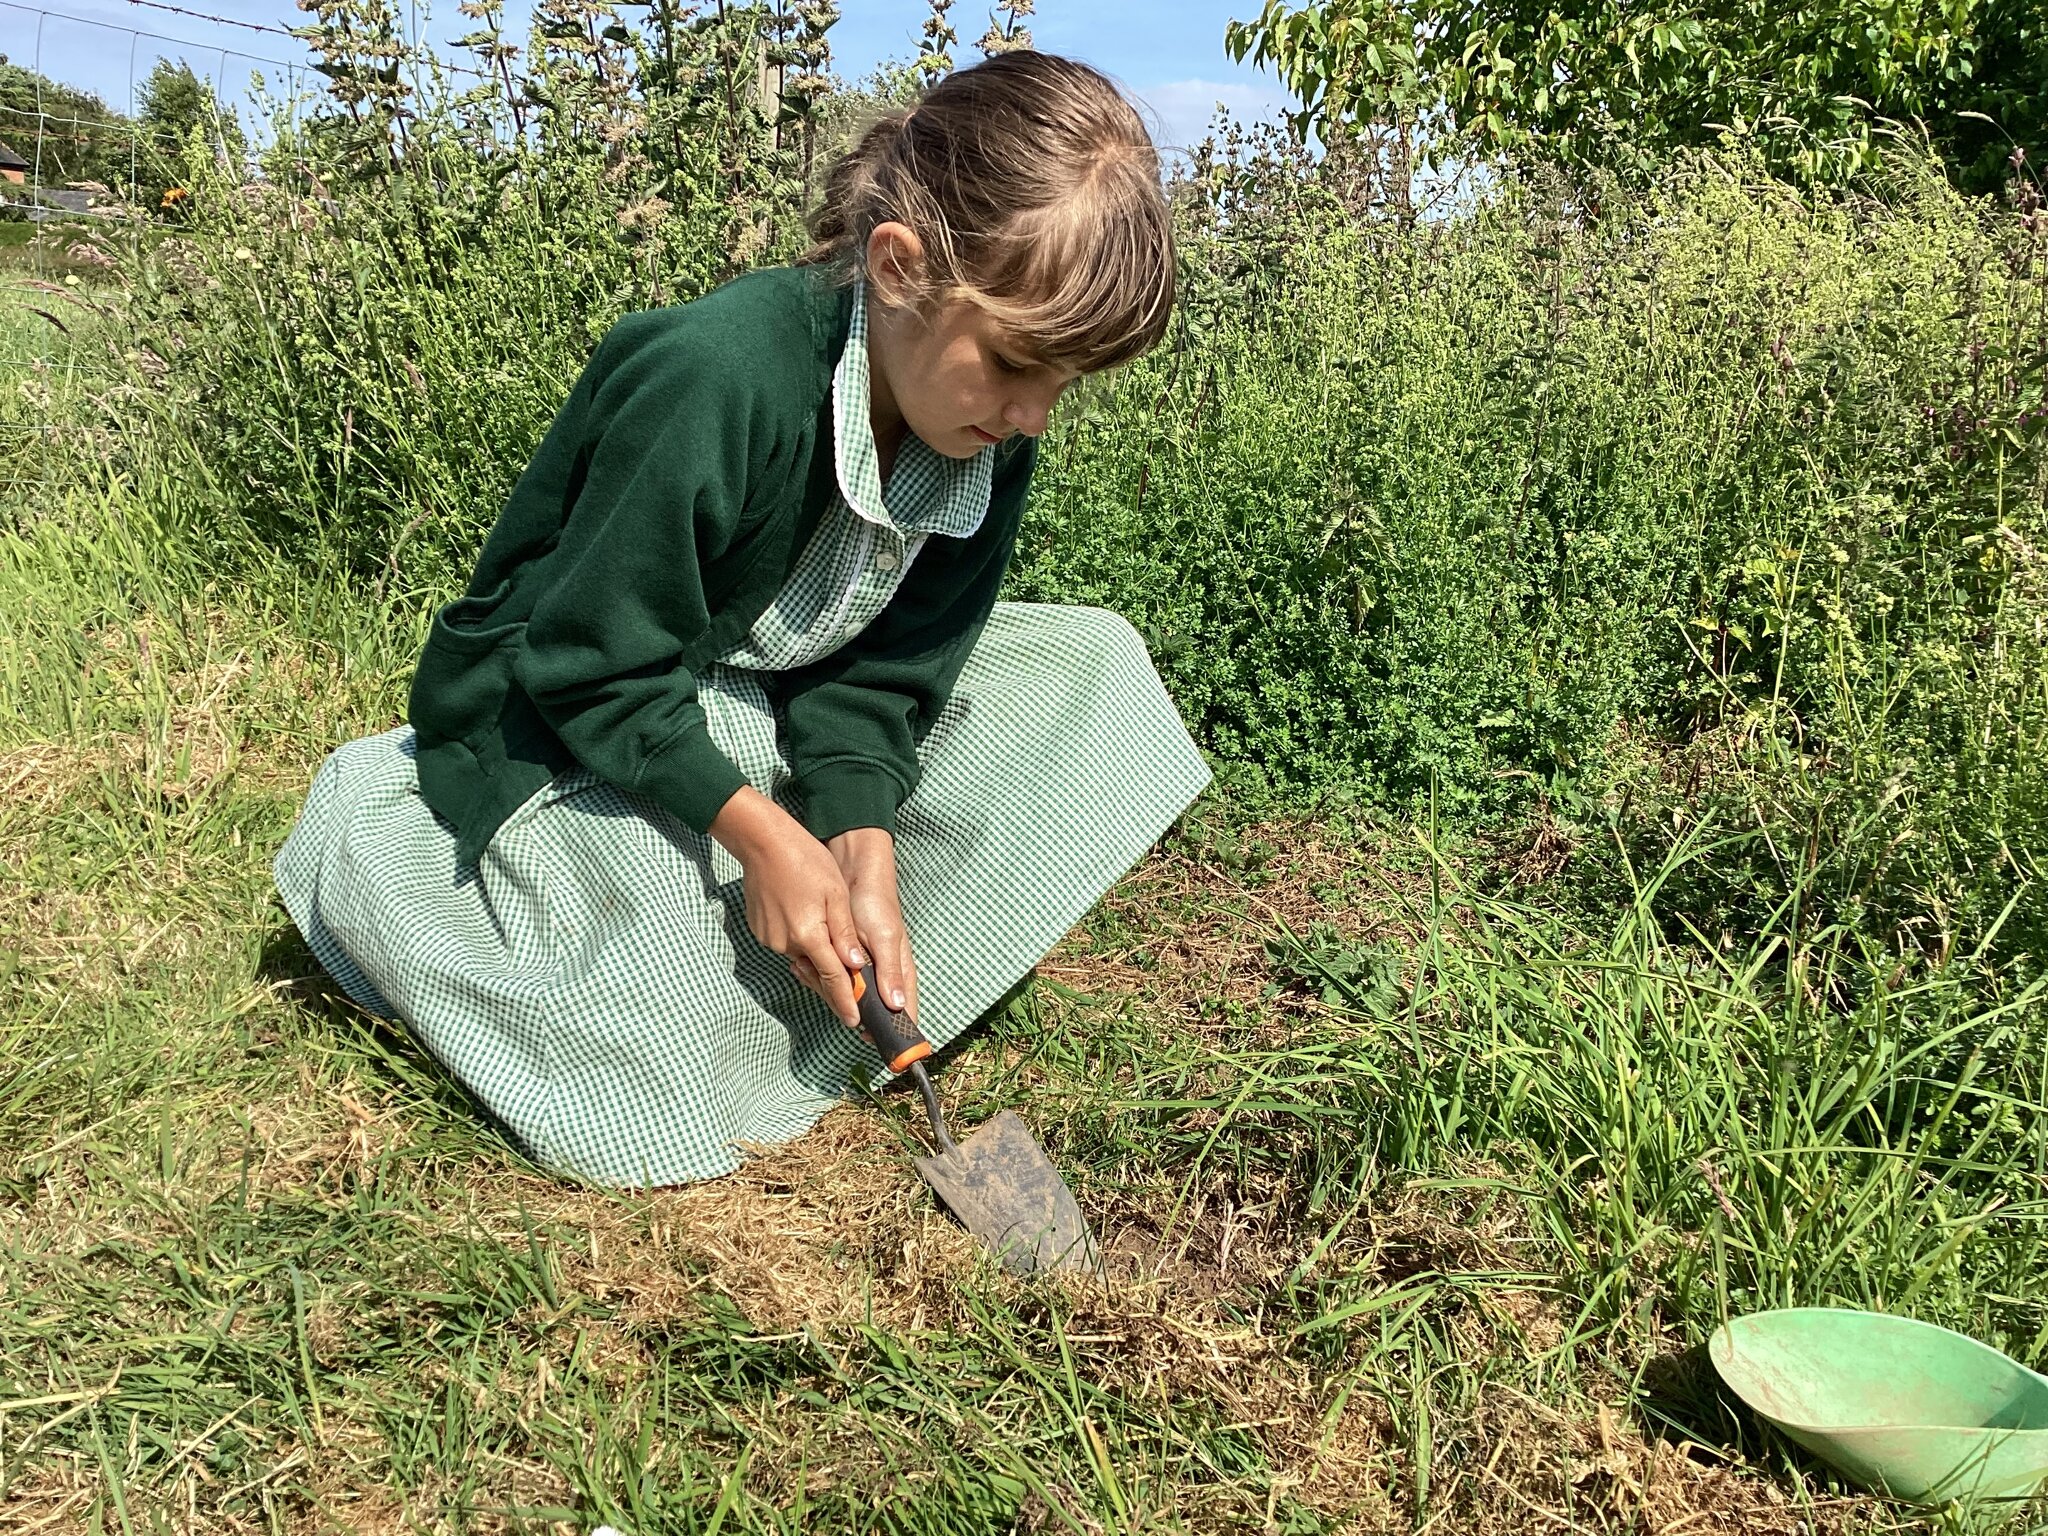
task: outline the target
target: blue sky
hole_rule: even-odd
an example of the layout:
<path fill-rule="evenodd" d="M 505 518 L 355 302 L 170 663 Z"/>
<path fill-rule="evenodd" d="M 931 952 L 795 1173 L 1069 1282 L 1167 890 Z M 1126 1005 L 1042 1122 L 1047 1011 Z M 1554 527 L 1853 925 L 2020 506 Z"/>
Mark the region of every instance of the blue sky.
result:
<path fill-rule="evenodd" d="M 1038 47 L 1084 58 L 1122 81 L 1151 110 L 1162 146 L 1197 141 L 1217 100 L 1244 116 L 1273 115 L 1283 98 L 1269 77 L 1230 62 L 1221 45 L 1225 24 L 1232 16 L 1255 14 L 1259 0 L 1043 0 L 1032 24 Z M 0 0 L 0 55 L 101 95 L 113 106 L 126 111 L 132 90 L 160 56 L 186 59 L 202 76 L 222 82 L 224 99 L 238 98 L 253 69 L 282 80 L 276 64 L 304 61 L 294 40 L 119 0 L 47 0 L 47 8 L 20 0 Z M 922 0 L 841 0 L 844 17 L 832 33 L 836 68 L 855 79 L 883 59 L 910 57 L 926 8 Z M 176 0 L 186 11 L 285 28 L 303 19 L 288 0 Z M 985 28 L 985 9 L 961 0 L 952 13 L 964 41 L 955 58 L 962 63 L 980 57 L 970 44 Z M 440 0 L 435 19 L 421 22 L 427 36 L 445 39 L 468 29 L 451 0 Z"/>
<path fill-rule="evenodd" d="M 1260 0 L 1040 0 L 1039 13 L 1030 22 L 1038 48 L 1082 58 L 1118 78 L 1155 112 L 1162 144 L 1185 144 L 1199 138 L 1217 99 L 1244 115 L 1276 112 L 1283 96 L 1270 77 L 1231 63 L 1222 46 L 1227 20 L 1257 14 Z M 840 0 L 845 17 L 832 32 L 845 73 L 851 61 L 910 55 L 927 9 L 922 0 Z M 956 63 L 980 57 L 970 44 L 986 29 L 986 10 L 961 0 L 951 12 L 964 46 L 956 52 Z"/>

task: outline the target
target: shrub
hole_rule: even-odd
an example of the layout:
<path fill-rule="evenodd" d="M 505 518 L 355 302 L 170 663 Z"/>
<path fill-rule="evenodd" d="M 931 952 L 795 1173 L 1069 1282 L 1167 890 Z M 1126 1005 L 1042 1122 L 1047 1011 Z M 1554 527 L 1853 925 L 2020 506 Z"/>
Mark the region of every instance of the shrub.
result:
<path fill-rule="evenodd" d="M 482 537 L 595 341 L 625 311 L 691 299 L 748 262 L 786 253 L 797 238 L 801 121 L 784 137 L 756 97 L 754 40 L 775 18 L 740 7 L 725 21 L 670 7 L 647 35 L 629 34 L 606 7 L 564 3 L 539 18 L 528 69 L 461 94 L 445 79 L 405 91 L 377 53 L 379 0 L 332 0 L 315 38 L 335 87 L 325 109 L 280 102 L 253 183 L 194 141 L 185 155 L 177 239 L 134 251 L 131 327 L 146 363 L 136 387 L 113 401 L 129 462 L 206 494 L 224 541 L 250 537 L 300 560 L 351 572 L 378 590 L 441 594 L 464 577 Z M 481 58 L 503 68 L 496 29 L 469 38 Z M 785 96 L 808 89 L 793 75 Z"/>
<path fill-rule="evenodd" d="M 1872 858 L 1839 864 L 1838 898 L 1881 901 L 1898 924 L 1967 906 L 1979 934 L 2003 906 L 2043 805 L 2038 667 L 2042 517 L 2043 230 L 1949 191 L 1930 167 L 1867 195 L 1815 201 L 1745 163 L 1705 158 L 1673 169 L 1653 193 L 1589 212 L 1527 183 L 1499 187 L 1471 212 L 1405 233 L 1351 218 L 1332 200 L 1259 190 L 1250 220 L 1246 184 L 1291 176 L 1283 156 L 1253 154 L 1190 195 L 1189 296 L 1175 346 L 1096 391 L 1050 446 L 1013 591 L 1118 606 L 1147 633 L 1176 697 L 1228 783 L 1255 797 L 1351 799 L 1410 813 L 1432 800 L 1469 826 L 1547 797 L 1599 822 L 1627 795 L 1632 826 L 1702 792 L 1757 800 L 1755 816 L 1800 842 L 1867 829 Z M 1669 750 L 1703 736 L 1742 744 L 1706 782 L 1671 780 Z M 1787 874 L 1750 869 L 1729 883 L 1768 905 Z"/>
<path fill-rule="evenodd" d="M 1348 802 L 1399 813 L 1431 803 L 1469 827 L 1545 805 L 1653 854 L 1669 827 L 1712 809 L 1765 827 L 1760 855 L 1678 895 L 1736 928 L 1755 924 L 1787 886 L 1787 846 L 1861 839 L 1812 889 L 1834 912 L 1936 953 L 1997 926 L 2043 813 L 2038 662 L 2044 498 L 2042 351 L 2048 332 L 2043 215 L 1962 198 L 1925 165 L 1850 196 L 1801 193 L 1740 156 L 1685 160 L 1648 190 L 1579 202 L 1541 182 L 1504 180 L 1423 222 L 1376 217 L 1372 167 L 1239 135 L 1203 149 L 1179 185 L 1187 293 L 1170 348 L 1083 393 L 1047 444 L 1011 595 L 1108 604 L 1137 621 L 1222 780 L 1251 805 Z M 526 77 L 402 105 L 345 29 L 329 38 L 338 107 L 275 125 L 260 182 L 241 186 L 195 145 L 175 239 L 134 247 L 129 348 L 139 374 L 107 400 L 120 433 L 88 440 L 136 484 L 176 487 L 182 525 L 226 548 L 248 537 L 414 607 L 452 590 L 592 343 L 626 309 L 690 298 L 741 265 L 790 251 L 802 157 L 850 100 L 810 98 L 802 133 L 763 115 L 752 87 L 759 7 L 641 38 L 582 2 L 544 18 Z M 2031 884 L 2000 942 L 2039 952 Z M 502 66 L 493 30 L 470 41 Z"/>

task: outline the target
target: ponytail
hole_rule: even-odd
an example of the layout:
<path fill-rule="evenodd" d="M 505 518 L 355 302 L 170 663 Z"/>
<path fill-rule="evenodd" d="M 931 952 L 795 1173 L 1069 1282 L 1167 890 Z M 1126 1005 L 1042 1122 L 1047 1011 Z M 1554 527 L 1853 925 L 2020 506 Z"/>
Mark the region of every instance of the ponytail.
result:
<path fill-rule="evenodd" d="M 812 243 L 797 265 L 814 265 L 849 261 L 865 244 L 865 235 L 855 231 L 855 211 L 874 202 L 880 165 L 900 140 L 911 117 L 911 108 L 898 108 L 871 123 L 853 147 L 834 164 L 824 182 L 821 201 L 807 222 Z"/>

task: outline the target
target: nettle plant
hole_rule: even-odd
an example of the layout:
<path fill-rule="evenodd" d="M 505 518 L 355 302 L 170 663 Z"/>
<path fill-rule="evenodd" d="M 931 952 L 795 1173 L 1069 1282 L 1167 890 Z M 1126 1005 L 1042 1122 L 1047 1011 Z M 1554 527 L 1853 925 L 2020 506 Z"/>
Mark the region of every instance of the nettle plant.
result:
<path fill-rule="evenodd" d="M 799 203 L 819 148 L 820 105 L 832 90 L 829 32 L 840 12 L 828 1 L 773 0 L 742 6 L 659 0 L 628 6 L 609 0 L 538 0 L 525 49 L 506 38 L 502 0 L 464 0 L 459 11 L 477 26 L 455 42 L 476 64 L 449 64 L 411 48 L 401 39 L 393 0 L 298 0 L 316 20 L 298 29 L 329 81 L 328 97 L 301 120 L 302 132 L 329 140 L 339 167 L 386 176 L 447 171 L 429 163 L 434 134 L 454 129 L 462 146 L 481 163 L 557 172 L 563 160 L 599 159 L 609 186 L 662 201 L 661 211 L 706 199 L 722 203 L 737 221 L 726 231 L 740 261 L 748 255 L 749 235 L 782 204 Z M 653 222 L 644 205 L 626 224 L 637 231 Z M 430 136 L 415 154 L 413 141 L 424 131 Z"/>
<path fill-rule="evenodd" d="M 176 239 L 137 251 L 131 275 L 141 349 L 163 366 L 134 382 L 118 403 L 129 448 L 216 510 L 203 525 L 355 573 L 382 592 L 443 592 L 457 576 L 595 340 L 625 311 L 690 299 L 743 268 L 799 249 L 806 189 L 837 132 L 829 34 L 839 15 L 831 3 L 540 0 L 523 44 L 507 31 L 502 0 L 464 0 L 468 31 L 453 62 L 411 49 L 393 0 L 301 0 L 310 20 L 300 30 L 326 83 L 317 95 L 271 99 L 258 176 L 192 157 Z"/>

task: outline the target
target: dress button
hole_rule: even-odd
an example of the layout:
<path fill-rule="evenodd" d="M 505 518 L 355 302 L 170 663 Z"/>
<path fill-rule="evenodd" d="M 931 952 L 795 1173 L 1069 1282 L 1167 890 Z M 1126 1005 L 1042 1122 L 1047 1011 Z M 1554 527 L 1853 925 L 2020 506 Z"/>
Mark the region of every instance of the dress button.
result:
<path fill-rule="evenodd" d="M 877 569 L 884 571 L 894 571 L 900 563 L 900 557 L 893 549 L 883 548 L 874 555 L 874 563 Z"/>

